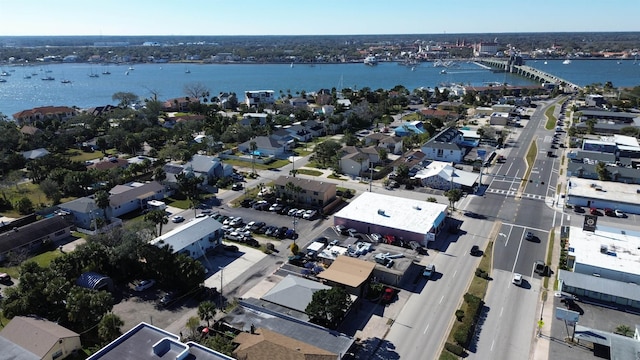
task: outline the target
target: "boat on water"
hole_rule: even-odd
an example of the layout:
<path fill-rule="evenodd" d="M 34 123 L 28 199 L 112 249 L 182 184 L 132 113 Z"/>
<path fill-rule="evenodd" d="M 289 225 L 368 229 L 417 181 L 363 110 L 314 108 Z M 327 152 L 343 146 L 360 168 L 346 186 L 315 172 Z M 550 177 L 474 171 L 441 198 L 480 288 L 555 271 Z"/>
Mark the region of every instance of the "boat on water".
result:
<path fill-rule="evenodd" d="M 72 83 L 71 82 L 71 80 L 65 79 L 61 80 L 61 83 L 66 84 Z"/>
<path fill-rule="evenodd" d="M 101 73 L 104 75 L 110 75 L 111 73 L 107 70 L 105 70 Z"/>
<path fill-rule="evenodd" d="M 446 69 L 442 69 L 440 72 L 440 74 L 447 74 L 447 70 Z"/>
<path fill-rule="evenodd" d="M 564 65 L 572 64 L 571 63 L 572 61 L 570 59 L 566 59 L 561 63 Z"/>
<path fill-rule="evenodd" d="M 51 81 L 55 80 L 55 78 L 51 76 L 48 76 L 41 78 L 41 80 L 46 81 Z"/>
<path fill-rule="evenodd" d="M 1 78 L 0 78 L 0 83 L 8 82 L 6 81 L 8 80 Z"/>
<path fill-rule="evenodd" d="M 22 78 L 26 79 L 30 79 L 33 77 L 31 75 L 27 74 Z"/>
<path fill-rule="evenodd" d="M 135 70 L 133 66 L 129 66 L 128 70 L 130 71 Z"/>
<path fill-rule="evenodd" d="M 92 73 L 88 75 L 90 76 L 89 77 L 93 78 L 97 78 L 100 76 L 96 73 Z"/>
<path fill-rule="evenodd" d="M 370 66 L 374 66 L 378 64 L 378 60 L 374 55 L 370 55 L 366 57 L 365 57 L 364 61 L 363 59 L 364 64 Z"/>
<path fill-rule="evenodd" d="M 0 76 L 7 77 L 5 76 L 9 76 L 12 74 L 9 74 L 9 73 L 5 71 L 1 71 L 0 74 Z"/>

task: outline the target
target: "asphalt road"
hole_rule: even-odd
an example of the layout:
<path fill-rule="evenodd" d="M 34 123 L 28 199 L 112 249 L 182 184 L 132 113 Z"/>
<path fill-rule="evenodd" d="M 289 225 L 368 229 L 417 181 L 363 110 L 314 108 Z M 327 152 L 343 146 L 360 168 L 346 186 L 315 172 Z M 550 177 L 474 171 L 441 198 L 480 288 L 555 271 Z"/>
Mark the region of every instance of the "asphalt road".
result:
<path fill-rule="evenodd" d="M 483 313 L 482 326 L 477 332 L 476 340 L 471 350 L 470 359 L 505 359 L 528 358 L 531 351 L 531 343 L 535 333 L 538 318 L 536 314 L 542 279 L 533 272 L 534 260 L 546 260 L 549 232 L 554 226 L 557 217 L 552 206 L 555 202 L 559 159 L 555 157 L 548 157 L 547 152 L 552 144 L 553 132 L 544 128 L 546 121 L 544 113 L 549 105 L 539 106 L 517 139 L 515 148 L 507 162 L 495 169 L 498 176 L 494 177 L 485 196 L 490 204 L 502 204 L 496 216 L 502 223 L 494 245 L 492 281 L 485 299 L 486 305 Z M 530 174 L 524 181 L 524 187 L 519 186 L 526 173 L 526 155 L 531 141 L 535 141 L 538 150 L 536 159 L 531 168 Z M 515 272 L 523 275 L 523 283 L 520 287 L 511 283 Z M 535 235 L 532 242 L 525 238 L 526 232 L 531 232 Z"/>

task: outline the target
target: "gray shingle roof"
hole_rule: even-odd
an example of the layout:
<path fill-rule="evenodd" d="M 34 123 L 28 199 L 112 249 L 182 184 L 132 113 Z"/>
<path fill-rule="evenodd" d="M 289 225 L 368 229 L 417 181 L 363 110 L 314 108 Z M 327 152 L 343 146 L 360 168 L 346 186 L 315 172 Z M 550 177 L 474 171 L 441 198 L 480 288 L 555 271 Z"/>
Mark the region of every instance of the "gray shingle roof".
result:
<path fill-rule="evenodd" d="M 262 299 L 267 301 L 300 311 L 304 312 L 307 306 L 312 299 L 313 294 L 320 290 L 328 290 L 332 288 L 319 282 L 292 275 L 288 275 L 262 297 Z"/>

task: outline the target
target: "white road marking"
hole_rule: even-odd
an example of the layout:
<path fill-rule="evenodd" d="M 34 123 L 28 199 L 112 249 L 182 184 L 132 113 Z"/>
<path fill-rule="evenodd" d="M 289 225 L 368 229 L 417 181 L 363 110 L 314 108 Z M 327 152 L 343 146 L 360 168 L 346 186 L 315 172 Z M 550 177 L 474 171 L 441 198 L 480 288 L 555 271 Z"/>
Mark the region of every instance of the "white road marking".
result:
<path fill-rule="evenodd" d="M 427 331 L 430 325 L 431 324 L 427 324 L 427 325 L 424 331 L 423 330 L 423 334 L 426 334 Z"/>

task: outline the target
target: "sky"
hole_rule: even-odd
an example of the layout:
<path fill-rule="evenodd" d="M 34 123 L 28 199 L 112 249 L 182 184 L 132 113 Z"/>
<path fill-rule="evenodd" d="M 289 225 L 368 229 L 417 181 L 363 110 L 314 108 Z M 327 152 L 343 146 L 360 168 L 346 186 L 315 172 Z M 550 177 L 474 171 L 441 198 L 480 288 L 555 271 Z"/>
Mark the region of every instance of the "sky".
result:
<path fill-rule="evenodd" d="M 102 0 L 0 0 L 0 36 L 90 35 L 325 35 L 483 33 L 640 31 L 640 0 L 538 0 L 534 1 L 502 0 L 326 0 L 309 1 L 277 0 Z"/>

